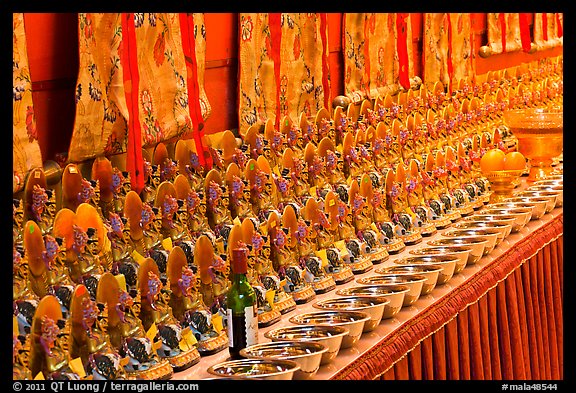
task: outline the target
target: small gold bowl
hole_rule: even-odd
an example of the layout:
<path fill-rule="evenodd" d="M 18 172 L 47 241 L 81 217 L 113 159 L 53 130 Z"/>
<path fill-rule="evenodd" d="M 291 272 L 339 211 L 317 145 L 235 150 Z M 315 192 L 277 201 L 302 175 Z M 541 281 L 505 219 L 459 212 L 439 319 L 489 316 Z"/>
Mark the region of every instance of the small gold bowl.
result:
<path fill-rule="evenodd" d="M 558 193 L 554 191 L 539 191 L 527 189 L 516 194 L 517 197 L 528 197 L 543 198 L 547 200 L 546 210 L 545 208 L 546 213 L 550 213 L 556 206 L 556 204 L 558 197 Z"/>
<path fill-rule="evenodd" d="M 385 297 L 373 297 L 351 296 L 342 296 L 344 297 L 339 297 L 322 300 L 314 303 L 313 307 L 323 310 L 344 310 L 354 312 L 360 312 L 368 315 L 369 319 L 364 323 L 363 332 L 369 332 L 375 329 L 381 321 L 386 305 L 391 301 Z"/>
<path fill-rule="evenodd" d="M 516 217 L 512 215 L 501 215 L 481 213 L 480 212 L 473 215 L 466 217 L 464 221 L 470 221 L 491 222 L 495 222 L 499 223 L 508 224 L 511 226 L 511 233 L 518 232 L 522 227 L 516 224 Z"/>
<path fill-rule="evenodd" d="M 281 341 L 298 342 L 302 341 L 309 342 L 316 342 L 325 346 L 329 349 L 322 354 L 321 365 L 327 364 L 333 361 L 340 349 L 344 337 L 348 334 L 348 330 L 344 327 L 340 326 L 316 325 L 298 325 L 294 326 L 279 327 L 268 331 L 264 333 L 265 337 L 273 341 Z"/>
<path fill-rule="evenodd" d="M 375 285 L 384 286 L 395 286 L 400 285 L 408 287 L 409 291 L 405 295 L 403 302 L 403 306 L 409 306 L 416 302 L 419 299 L 426 277 L 423 276 L 409 277 L 402 275 L 389 275 L 385 276 L 381 275 L 375 275 L 371 276 L 358 278 L 355 280 L 358 284 L 371 286 Z"/>
<path fill-rule="evenodd" d="M 485 238 L 481 236 L 468 236 L 464 237 L 447 237 L 435 239 L 428 242 L 428 245 L 435 247 L 454 247 L 458 248 L 463 246 L 471 248 L 467 261 L 467 265 L 471 265 L 477 263 L 481 259 L 484 254 L 484 251 L 489 241 Z"/>
<path fill-rule="evenodd" d="M 545 185 L 533 185 L 527 188 L 528 190 L 545 191 L 549 191 L 556 192 L 558 195 L 556 203 L 556 207 L 560 207 L 563 206 L 563 186 Z"/>
<path fill-rule="evenodd" d="M 490 183 L 492 193 L 490 197 L 490 203 L 496 203 L 508 197 L 512 196 L 514 189 L 519 183 L 519 179 L 523 172 L 523 170 L 503 170 L 499 171 L 482 172 L 483 175 Z"/>
<path fill-rule="evenodd" d="M 334 311 L 333 309 L 295 315 L 289 318 L 289 322 L 300 325 L 317 325 L 340 326 L 344 327 L 348 330 L 348 334 L 343 339 L 341 345 L 341 349 L 349 348 L 355 345 L 364 331 L 364 327 L 366 323 L 371 317 L 366 312 L 351 311 L 339 309 Z"/>
<path fill-rule="evenodd" d="M 390 301 L 385 306 L 382 319 L 388 319 L 394 317 L 401 309 L 403 305 L 405 296 L 410 290 L 407 286 L 401 285 L 391 285 L 387 286 L 377 285 L 362 285 L 358 286 L 354 286 L 345 288 L 337 289 L 336 294 L 340 296 L 360 296 L 372 298 L 384 297 Z"/>
<path fill-rule="evenodd" d="M 484 228 L 470 228 L 466 229 L 452 229 L 442 234 L 446 237 L 452 237 L 459 238 L 457 237 L 476 236 L 481 236 L 487 239 L 488 243 L 486 244 L 484 252 L 484 256 L 488 255 L 489 253 L 493 251 L 497 244 L 498 238 L 500 231 L 494 229 Z"/>
<path fill-rule="evenodd" d="M 518 208 L 493 207 L 489 205 L 483 213 L 489 214 L 500 215 L 513 215 L 517 217 L 516 225 L 522 228 L 531 220 L 532 210 L 530 209 L 522 208 L 516 207 Z"/>
<path fill-rule="evenodd" d="M 472 247 L 466 246 L 455 247 L 455 246 L 450 247 L 436 246 L 425 246 L 411 251 L 408 253 L 416 256 L 439 255 L 443 255 L 454 256 L 458 257 L 458 261 L 456 262 L 453 274 L 457 274 L 461 272 L 467 264 Z"/>
<path fill-rule="evenodd" d="M 301 368 L 295 371 L 293 378 L 295 380 L 306 380 L 313 379 L 319 369 L 323 353 L 327 352 L 328 348 L 320 343 L 300 341 L 301 342 L 284 341 L 270 342 L 255 344 L 239 350 L 242 357 L 253 359 L 281 359 L 295 361 Z"/>
<path fill-rule="evenodd" d="M 295 361 L 283 359 L 241 359 L 222 362 L 211 366 L 207 369 L 208 373 L 218 377 L 234 379 L 251 379 L 274 380 L 292 380 L 295 372 L 299 370 L 300 366 Z"/>
<path fill-rule="evenodd" d="M 459 261 L 460 257 L 456 255 L 443 255 L 437 254 L 435 255 L 412 255 L 394 260 L 394 263 L 400 265 L 412 265 L 416 264 L 440 267 L 443 269 L 438 278 L 437 287 L 445 284 L 453 277 L 456 265 Z"/>
<path fill-rule="evenodd" d="M 443 269 L 440 267 L 421 265 L 395 265 L 391 266 L 381 267 L 375 270 L 376 273 L 386 276 L 387 275 L 404 275 L 412 277 L 419 275 L 425 276 L 427 279 L 422 288 L 421 295 L 428 295 L 436 287 L 440 273 Z"/>
<path fill-rule="evenodd" d="M 548 198 L 543 198 L 524 196 L 515 196 L 505 200 L 504 202 L 517 203 L 526 203 L 534 206 L 532 213 L 531 220 L 540 219 L 546 212 L 548 204 Z"/>
<path fill-rule="evenodd" d="M 513 209 L 517 208 L 521 208 L 530 210 L 530 220 L 532 220 L 534 215 L 535 205 L 524 202 L 512 202 L 505 200 L 495 204 L 490 205 L 490 208 L 509 208 Z"/>
<path fill-rule="evenodd" d="M 500 233 L 497 240 L 497 245 L 503 240 L 511 233 L 512 227 L 510 224 L 505 224 L 492 221 L 463 221 L 455 224 L 453 227 L 455 229 L 465 229 L 488 228 L 497 229 Z"/>

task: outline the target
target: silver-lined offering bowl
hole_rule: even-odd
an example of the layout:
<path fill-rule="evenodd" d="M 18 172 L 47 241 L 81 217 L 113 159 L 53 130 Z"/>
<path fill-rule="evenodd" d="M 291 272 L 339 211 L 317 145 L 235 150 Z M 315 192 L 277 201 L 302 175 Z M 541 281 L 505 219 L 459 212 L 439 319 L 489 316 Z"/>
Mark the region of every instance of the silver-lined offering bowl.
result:
<path fill-rule="evenodd" d="M 439 276 L 443 269 L 440 267 L 421 265 L 396 265 L 394 266 L 381 267 L 375 270 L 376 273 L 383 275 L 404 275 L 412 277 L 414 276 L 421 275 L 427 278 L 427 280 L 424 284 L 420 295 L 427 295 L 436 287 Z"/>
<path fill-rule="evenodd" d="M 301 368 L 295 371 L 292 379 L 299 380 L 305 380 L 314 378 L 320 366 L 322 355 L 329 349 L 321 343 L 300 341 L 301 342 L 277 341 L 255 344 L 239 350 L 242 357 L 253 359 L 281 359 L 295 361 Z"/>
<path fill-rule="evenodd" d="M 211 366 L 207 369 L 208 373 L 218 377 L 233 379 L 252 379 L 275 380 L 292 380 L 295 372 L 301 368 L 295 361 L 282 359 L 241 359 L 222 362 Z"/>
<path fill-rule="evenodd" d="M 317 325 L 298 325 L 294 326 L 279 327 L 268 331 L 264 333 L 265 337 L 273 341 L 308 342 L 316 342 L 321 344 L 329 349 L 322 354 L 321 365 L 329 363 L 334 360 L 340 350 L 343 339 L 349 332 L 345 327 L 339 326 Z"/>
<path fill-rule="evenodd" d="M 365 332 L 372 331 L 380 323 L 386 306 L 391 301 L 385 297 L 374 297 L 350 296 L 345 296 L 343 297 L 339 297 L 321 300 L 314 303 L 313 307 L 324 310 L 342 310 L 366 313 L 370 318 L 365 324 L 363 330 Z"/>
<path fill-rule="evenodd" d="M 395 286 L 400 285 L 408 287 L 409 291 L 405 295 L 403 302 L 403 306 L 410 306 L 418 300 L 421 294 L 424 283 L 426 281 L 426 277 L 422 276 L 411 277 L 403 275 L 382 275 L 379 274 L 355 279 L 358 284 L 364 285 Z"/>
<path fill-rule="evenodd" d="M 385 306 L 382 319 L 388 319 L 394 317 L 401 309 L 403 305 L 405 296 L 410 290 L 407 286 L 401 285 L 392 285 L 388 286 L 376 285 L 361 285 L 338 289 L 337 288 L 336 294 L 340 296 L 360 296 L 372 298 L 384 297 L 390 301 Z"/>
<path fill-rule="evenodd" d="M 349 332 L 343 339 L 341 345 L 341 349 L 349 348 L 355 345 L 363 333 L 365 324 L 372 318 L 367 313 L 355 311 L 339 310 L 322 310 L 324 311 L 312 312 L 295 315 L 289 318 L 289 322 L 300 325 L 316 325 L 339 326 L 345 327 Z"/>

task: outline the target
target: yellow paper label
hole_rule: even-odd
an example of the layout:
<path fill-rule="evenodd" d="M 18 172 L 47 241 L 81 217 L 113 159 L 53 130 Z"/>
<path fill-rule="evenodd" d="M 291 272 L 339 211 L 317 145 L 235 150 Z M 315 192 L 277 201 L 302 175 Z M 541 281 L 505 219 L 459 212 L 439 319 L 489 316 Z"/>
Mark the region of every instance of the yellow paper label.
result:
<path fill-rule="evenodd" d="M 378 229 L 375 223 L 373 221 L 370 226 L 372 230 L 374 230 L 377 234 L 379 230 Z"/>
<path fill-rule="evenodd" d="M 214 329 L 219 333 L 222 331 L 223 327 L 223 325 L 222 316 L 218 314 L 213 314 L 211 319 Z"/>
<path fill-rule="evenodd" d="M 119 274 L 114 276 L 119 286 L 123 291 L 127 291 L 126 280 L 124 275 L 123 274 Z"/>
<path fill-rule="evenodd" d="M 142 255 L 135 250 L 130 254 L 136 263 L 141 264 L 145 259 Z"/>
<path fill-rule="evenodd" d="M 339 144 L 340 145 L 336 146 L 336 151 L 342 154 L 343 152 L 343 145 Z"/>
<path fill-rule="evenodd" d="M 162 344 L 163 344 L 161 339 L 157 341 L 153 341 L 152 344 L 152 348 L 155 352 L 156 351 L 161 348 Z"/>
<path fill-rule="evenodd" d="M 338 240 L 340 241 L 335 242 L 335 246 L 341 251 L 344 251 L 346 248 L 345 242 L 342 240 Z"/>
<path fill-rule="evenodd" d="M 270 226 L 271 228 L 275 228 L 276 226 L 276 221 L 271 221 Z"/>
<path fill-rule="evenodd" d="M 172 240 L 170 237 L 168 237 L 162 240 L 162 244 L 164 249 L 169 252 L 172 251 L 173 247 Z"/>
<path fill-rule="evenodd" d="M 35 171 L 34 176 L 35 179 L 39 179 L 41 176 L 41 172 L 39 171 Z"/>
<path fill-rule="evenodd" d="M 79 375 L 81 378 L 86 376 L 86 373 L 80 357 L 73 359 L 69 362 L 69 365 L 73 372 Z"/>
<path fill-rule="evenodd" d="M 237 225 L 241 225 L 241 222 L 239 218 L 237 217 L 239 216 L 236 216 L 233 221 L 234 224 Z"/>
<path fill-rule="evenodd" d="M 329 205 L 330 207 L 335 205 L 335 203 L 336 203 L 334 199 L 332 199 L 329 201 Z"/>
<path fill-rule="evenodd" d="M 310 186 L 309 192 L 310 190 L 310 195 L 315 196 L 316 194 L 316 186 L 312 186 L 311 188 Z"/>
<path fill-rule="evenodd" d="M 351 176 L 349 176 L 346 181 L 349 186 L 351 185 L 352 181 L 353 180 Z"/>
<path fill-rule="evenodd" d="M 274 302 L 275 296 L 276 291 L 274 289 L 270 289 L 268 290 L 267 290 L 265 295 L 266 299 L 272 308 L 274 306 Z"/>
<path fill-rule="evenodd" d="M 70 166 L 69 169 L 69 173 L 78 173 L 77 170 L 78 169 L 74 166 Z"/>
<path fill-rule="evenodd" d="M 19 330 L 17 318 L 16 316 L 13 316 L 13 333 L 14 335 L 18 335 L 19 334 Z"/>
<path fill-rule="evenodd" d="M 150 327 L 146 333 L 146 337 L 152 341 L 153 343 L 158 331 L 157 327 L 155 323 L 153 323 Z"/>
<path fill-rule="evenodd" d="M 281 280 L 279 285 L 281 288 L 285 286 L 287 282 L 286 279 L 282 279 L 284 280 Z"/>
<path fill-rule="evenodd" d="M 195 345 L 197 342 L 196 338 L 189 327 L 186 327 L 182 332 L 182 338 L 180 341 L 179 346 L 182 351 L 188 351 L 192 349 Z"/>
<path fill-rule="evenodd" d="M 34 378 L 34 380 L 45 380 L 43 373 L 40 371 Z"/>
<path fill-rule="evenodd" d="M 267 226 L 266 224 L 261 224 L 259 228 L 260 228 L 260 233 L 262 236 L 266 236 L 268 235 L 268 231 Z"/>
<path fill-rule="evenodd" d="M 279 176 L 281 175 L 279 169 L 277 165 L 273 168 L 273 172 L 277 175 Z"/>
<path fill-rule="evenodd" d="M 315 252 L 318 257 L 322 260 L 322 265 L 324 268 L 327 264 L 328 266 L 328 261 L 327 254 L 325 249 L 320 249 L 322 250 L 318 250 Z"/>
<path fill-rule="evenodd" d="M 405 210 L 406 213 L 410 215 L 414 218 L 416 218 L 416 213 L 412 211 L 413 210 L 409 207 L 408 206 Z"/>

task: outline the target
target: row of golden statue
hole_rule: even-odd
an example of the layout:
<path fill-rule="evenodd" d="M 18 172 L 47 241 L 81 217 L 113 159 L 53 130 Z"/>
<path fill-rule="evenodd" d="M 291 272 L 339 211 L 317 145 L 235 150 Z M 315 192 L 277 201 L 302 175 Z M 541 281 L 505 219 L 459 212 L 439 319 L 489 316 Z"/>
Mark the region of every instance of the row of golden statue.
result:
<path fill-rule="evenodd" d="M 377 264 L 489 202 L 489 184 L 479 171 L 479 161 L 485 149 L 515 144 L 500 120 L 504 108 L 551 105 L 562 99 L 561 62 L 550 61 L 533 68 L 490 74 L 484 83 L 468 84 L 464 80 L 452 94 L 446 94 L 441 83 L 355 104 L 338 97 L 333 114 L 323 108 L 312 120 L 303 115 L 297 123 L 285 116 L 276 126 L 272 120 L 261 126 L 253 126 L 241 135 L 226 130 L 211 148 L 213 167 L 201 167 L 193 142 L 179 139 L 172 148 L 160 142 L 152 151 L 143 149 L 145 186 L 140 193 L 132 190 L 128 174 L 105 157 L 94 159 L 87 179 L 78 164 L 70 163 L 63 169 L 59 194 L 48 186 L 43 168 L 30 171 L 23 194 L 14 198 L 13 221 L 13 332 L 14 379 L 167 379 L 199 362 L 200 357 L 222 351 L 228 344 L 224 319 L 231 250 L 240 243 L 249 249 L 249 278 L 258 295 L 259 326 L 265 327 L 280 321 L 282 315 L 368 270 Z"/>

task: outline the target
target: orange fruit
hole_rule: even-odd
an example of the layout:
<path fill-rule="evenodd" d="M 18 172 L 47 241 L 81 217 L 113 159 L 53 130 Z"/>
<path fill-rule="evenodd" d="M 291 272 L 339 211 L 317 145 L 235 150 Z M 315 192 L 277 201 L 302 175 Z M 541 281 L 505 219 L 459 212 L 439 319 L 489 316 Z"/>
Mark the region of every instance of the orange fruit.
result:
<path fill-rule="evenodd" d="M 504 158 L 504 170 L 523 170 L 526 165 L 526 160 L 523 154 L 517 151 L 511 151 L 506 154 Z"/>
<path fill-rule="evenodd" d="M 482 172 L 488 172 L 495 171 L 504 170 L 504 165 L 505 153 L 501 150 L 497 148 L 493 148 L 485 152 L 480 161 L 480 167 Z"/>

